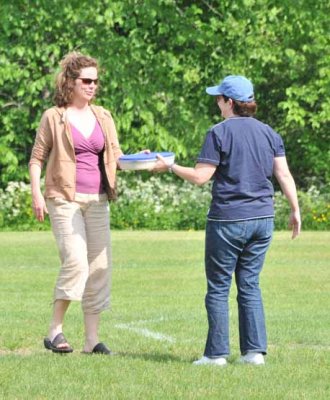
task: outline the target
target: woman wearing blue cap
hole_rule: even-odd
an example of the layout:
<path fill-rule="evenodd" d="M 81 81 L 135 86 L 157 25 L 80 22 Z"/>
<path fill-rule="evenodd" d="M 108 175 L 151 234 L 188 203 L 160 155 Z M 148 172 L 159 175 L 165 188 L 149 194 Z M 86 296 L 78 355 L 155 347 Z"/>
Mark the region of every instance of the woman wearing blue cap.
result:
<path fill-rule="evenodd" d="M 274 191 L 271 179 L 274 174 L 291 207 L 289 222 L 294 239 L 300 232 L 300 214 L 295 184 L 287 164 L 282 138 L 269 126 L 253 118 L 257 107 L 254 97 L 253 84 L 243 76 L 229 75 L 219 85 L 207 88 L 206 92 L 210 95 L 215 96 L 224 121 L 217 124 L 208 131 L 201 151 L 194 168 L 184 167 L 176 164 L 168 165 L 161 155 L 153 172 L 173 172 L 178 176 L 200 186 L 213 178 L 212 199 L 207 218 L 205 252 L 205 264 L 207 283 L 206 305 L 209 327 L 204 354 L 202 358 L 194 362 L 195 365 L 213 364 L 223 366 L 227 363 L 226 359 L 230 353 L 229 337 L 228 299 L 233 273 L 236 277 L 241 358 L 242 362 L 259 365 L 264 363 L 264 356 L 267 351 L 267 341 L 263 306 L 259 283 L 259 275 L 262 269 L 266 253 L 272 238 L 274 214 L 273 197 Z"/>

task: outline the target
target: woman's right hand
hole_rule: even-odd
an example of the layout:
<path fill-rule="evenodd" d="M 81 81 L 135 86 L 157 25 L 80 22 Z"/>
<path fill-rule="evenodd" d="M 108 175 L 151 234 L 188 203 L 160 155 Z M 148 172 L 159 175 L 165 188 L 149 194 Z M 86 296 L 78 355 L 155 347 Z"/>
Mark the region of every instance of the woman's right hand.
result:
<path fill-rule="evenodd" d="M 40 190 L 32 194 L 32 206 L 34 214 L 38 221 L 43 222 L 46 212 L 48 215 L 48 211 L 46 205 L 45 200 Z"/>
<path fill-rule="evenodd" d="M 301 221 L 300 212 L 299 210 L 297 211 L 292 211 L 289 218 L 289 229 L 292 229 L 292 239 L 294 239 L 300 234 L 301 226 Z"/>

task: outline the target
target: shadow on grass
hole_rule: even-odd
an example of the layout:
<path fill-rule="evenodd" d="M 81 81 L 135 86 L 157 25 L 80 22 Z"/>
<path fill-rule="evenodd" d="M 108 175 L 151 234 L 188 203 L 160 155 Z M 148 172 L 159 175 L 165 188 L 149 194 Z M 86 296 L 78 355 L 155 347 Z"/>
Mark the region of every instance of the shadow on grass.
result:
<path fill-rule="evenodd" d="M 193 360 L 183 358 L 181 357 L 166 353 L 167 354 L 157 353 L 142 353 L 122 352 L 117 352 L 117 356 L 122 357 L 133 359 L 140 359 L 146 361 L 150 361 L 162 363 L 180 362 L 183 363 L 191 362 Z"/>
<path fill-rule="evenodd" d="M 80 352 L 76 351 L 70 354 L 60 354 L 44 351 L 46 350 L 27 350 L 23 351 L 19 350 L 18 351 L 2 350 L 0 348 L 0 357 L 13 358 L 11 357 L 28 358 L 37 356 L 44 358 L 51 358 L 53 357 L 66 359 L 67 358 L 72 358 L 77 359 L 77 357 L 90 357 L 104 359 L 109 358 L 122 358 L 135 360 L 150 361 L 160 363 L 191 363 L 193 359 L 184 358 L 179 356 L 175 356 L 171 354 L 154 353 L 150 353 L 116 352 L 111 357 L 97 354 L 93 354 L 87 355 Z"/>

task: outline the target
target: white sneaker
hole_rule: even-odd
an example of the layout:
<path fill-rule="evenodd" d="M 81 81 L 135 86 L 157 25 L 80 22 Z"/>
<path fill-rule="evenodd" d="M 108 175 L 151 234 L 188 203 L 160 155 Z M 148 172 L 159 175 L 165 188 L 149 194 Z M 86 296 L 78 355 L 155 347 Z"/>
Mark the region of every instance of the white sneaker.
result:
<path fill-rule="evenodd" d="M 240 361 L 241 363 L 245 363 L 257 365 L 264 365 L 265 363 L 264 357 L 262 353 L 254 352 L 250 352 L 240 357 Z"/>
<path fill-rule="evenodd" d="M 223 357 L 211 358 L 204 356 L 202 358 L 193 362 L 194 365 L 212 365 L 225 366 L 227 363 L 226 359 Z"/>

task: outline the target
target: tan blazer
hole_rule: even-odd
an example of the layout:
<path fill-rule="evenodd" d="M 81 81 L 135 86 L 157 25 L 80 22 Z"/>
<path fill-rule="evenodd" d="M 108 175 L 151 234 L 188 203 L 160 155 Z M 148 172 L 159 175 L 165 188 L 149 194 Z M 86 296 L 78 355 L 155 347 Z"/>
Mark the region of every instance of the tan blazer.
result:
<path fill-rule="evenodd" d="M 45 180 L 45 198 L 61 197 L 73 202 L 76 189 L 76 161 L 74 147 L 70 128 L 66 116 L 66 109 L 63 107 L 52 107 L 44 112 L 36 136 L 29 164 L 37 164 L 42 168 L 44 162 L 47 161 L 46 175 Z M 116 171 L 118 158 L 123 154 L 120 147 L 114 122 L 110 112 L 99 106 L 91 105 L 91 108 L 95 115 L 102 129 L 105 139 L 105 147 L 101 166 L 101 170 L 107 194 L 110 201 L 116 198 Z"/>

